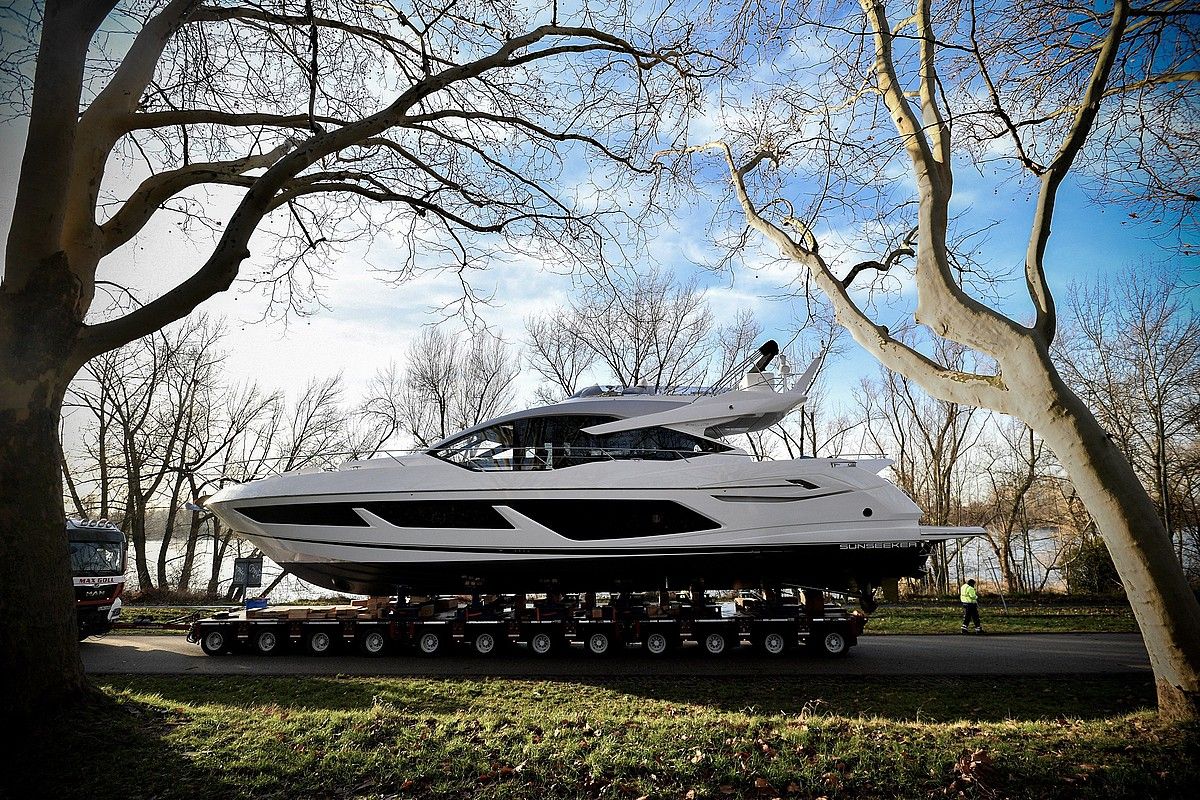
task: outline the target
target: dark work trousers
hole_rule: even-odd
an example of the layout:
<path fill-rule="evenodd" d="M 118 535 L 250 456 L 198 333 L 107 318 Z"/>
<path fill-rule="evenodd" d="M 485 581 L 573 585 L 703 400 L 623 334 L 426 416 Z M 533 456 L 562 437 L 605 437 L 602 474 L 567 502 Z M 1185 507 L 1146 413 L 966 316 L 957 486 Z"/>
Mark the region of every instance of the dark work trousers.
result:
<path fill-rule="evenodd" d="M 969 625 L 973 622 L 975 629 L 981 628 L 981 624 L 978 609 L 977 603 L 962 603 L 963 613 L 963 619 L 962 626 L 963 630 L 967 629 Z"/>

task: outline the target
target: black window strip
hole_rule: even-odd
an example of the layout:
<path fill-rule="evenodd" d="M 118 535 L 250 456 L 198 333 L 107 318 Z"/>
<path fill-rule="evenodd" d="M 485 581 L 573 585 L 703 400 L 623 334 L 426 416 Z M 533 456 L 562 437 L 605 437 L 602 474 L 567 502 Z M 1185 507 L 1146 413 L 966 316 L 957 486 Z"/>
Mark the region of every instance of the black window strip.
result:
<path fill-rule="evenodd" d="M 353 503 L 308 503 L 277 505 L 248 506 L 235 509 L 253 521 L 265 524 L 305 525 L 352 527 L 370 527 L 353 509 Z"/>
<path fill-rule="evenodd" d="M 655 500 L 595 500 L 570 499 L 566 500 L 526 500 L 510 501 L 503 504 L 567 538 L 578 541 L 633 538 L 718 529 L 720 524 L 676 502 Z"/>
<path fill-rule="evenodd" d="M 403 527 L 496 529 L 514 529 L 512 525 L 487 501 L 437 501 L 419 500 L 415 501 L 387 501 L 366 503 L 363 507 L 392 524 Z"/>

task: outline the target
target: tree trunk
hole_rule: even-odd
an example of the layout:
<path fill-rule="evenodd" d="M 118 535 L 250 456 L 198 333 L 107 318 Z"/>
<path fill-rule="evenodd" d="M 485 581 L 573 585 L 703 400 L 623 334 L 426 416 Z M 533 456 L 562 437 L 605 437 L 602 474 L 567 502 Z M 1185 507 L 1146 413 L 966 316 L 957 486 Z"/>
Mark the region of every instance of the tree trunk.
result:
<path fill-rule="evenodd" d="M 188 532 L 183 561 L 177 586 L 181 592 L 187 592 L 191 590 L 192 573 L 194 568 L 196 552 L 201 533 L 202 523 L 199 513 L 194 510 L 190 512 Z"/>
<path fill-rule="evenodd" d="M 1065 384 L 1051 366 L 1041 378 L 1040 392 L 1031 386 L 1013 388 L 1024 393 L 1030 413 L 1025 419 L 1053 449 L 1102 535 L 1129 598 L 1155 674 L 1160 715 L 1168 719 L 1180 720 L 1200 718 L 1200 609 L 1177 561 L 1156 507 L 1124 456 L 1084 403 Z"/>
<path fill-rule="evenodd" d="M 146 519 L 146 512 L 145 501 L 138 493 L 140 486 L 135 490 L 135 483 L 130 483 L 130 513 L 127 515 L 125 529 L 133 545 L 135 568 L 138 579 L 139 589 L 144 592 L 155 587 L 148 565 L 148 554 L 145 523 Z M 131 464 L 130 469 L 136 468 Z"/>
<path fill-rule="evenodd" d="M 49 291 L 56 296 L 49 302 L 42 292 L 7 293 L 0 284 L 0 672 L 4 677 L 3 706 L 10 715 L 10 722 L 24 722 L 35 715 L 78 699 L 87 689 L 79 656 L 72 584 L 64 524 L 63 486 L 60 470 L 58 429 L 63 397 L 72 372 L 67 365 L 78 325 L 65 310 L 58 291 L 70 291 L 61 254 L 43 267 L 50 276 L 62 275 L 63 284 Z"/>

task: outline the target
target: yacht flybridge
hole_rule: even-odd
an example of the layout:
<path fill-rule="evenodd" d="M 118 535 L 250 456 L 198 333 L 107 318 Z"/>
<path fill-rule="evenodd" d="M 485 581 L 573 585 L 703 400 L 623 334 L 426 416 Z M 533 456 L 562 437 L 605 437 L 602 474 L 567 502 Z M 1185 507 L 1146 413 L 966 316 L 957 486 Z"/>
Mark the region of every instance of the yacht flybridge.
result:
<path fill-rule="evenodd" d="M 934 542 L 982 533 L 982 529 L 918 527 L 921 511 L 903 492 L 877 474 L 892 462 L 821 457 L 762 462 L 719 438 L 764 429 L 804 402 L 817 362 L 792 383 L 783 357 L 778 376 L 765 370 L 779 349 L 771 342 L 714 388 L 660 390 L 647 387 L 590 387 L 559 403 L 497 417 L 442 441 L 419 453 L 348 462 L 335 471 L 293 472 L 226 488 L 204 502 L 223 522 L 256 544 L 267 556 L 300 578 L 330 589 L 367 594 L 633 589 L 703 583 L 718 589 L 784 583 L 832 588 L 867 587 L 887 578 L 919 574 Z"/>

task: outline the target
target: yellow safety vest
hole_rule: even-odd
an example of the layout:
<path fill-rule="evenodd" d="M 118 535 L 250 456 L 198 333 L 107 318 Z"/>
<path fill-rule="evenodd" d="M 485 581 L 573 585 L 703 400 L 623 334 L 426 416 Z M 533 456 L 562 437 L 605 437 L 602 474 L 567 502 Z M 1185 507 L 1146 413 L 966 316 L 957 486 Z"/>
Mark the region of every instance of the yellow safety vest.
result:
<path fill-rule="evenodd" d="M 960 599 L 961 603 L 977 603 L 977 595 L 976 588 L 967 584 L 963 584 L 960 590 Z"/>

